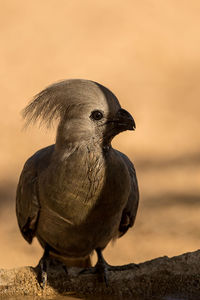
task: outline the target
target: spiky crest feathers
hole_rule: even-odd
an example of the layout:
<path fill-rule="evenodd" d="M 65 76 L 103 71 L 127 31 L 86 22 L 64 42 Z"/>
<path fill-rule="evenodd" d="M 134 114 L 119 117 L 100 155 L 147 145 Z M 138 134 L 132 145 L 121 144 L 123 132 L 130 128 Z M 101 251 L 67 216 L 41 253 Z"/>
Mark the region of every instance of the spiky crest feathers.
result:
<path fill-rule="evenodd" d="M 49 128 L 55 120 L 62 120 L 68 109 L 72 106 L 76 105 L 77 107 L 87 101 L 87 102 L 97 97 L 102 96 L 104 87 L 94 82 L 89 80 L 77 79 L 72 79 L 70 80 L 66 80 L 59 82 L 53 84 L 49 86 L 36 95 L 32 101 L 26 106 L 22 112 L 23 117 L 27 120 L 25 126 L 26 126 L 39 120 L 41 125 L 45 125 Z"/>

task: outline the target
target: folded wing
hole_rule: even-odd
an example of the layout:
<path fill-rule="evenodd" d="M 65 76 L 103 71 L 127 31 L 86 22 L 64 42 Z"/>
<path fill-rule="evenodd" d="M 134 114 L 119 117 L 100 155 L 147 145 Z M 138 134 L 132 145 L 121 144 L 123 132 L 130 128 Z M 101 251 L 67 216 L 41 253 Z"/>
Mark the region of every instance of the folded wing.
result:
<path fill-rule="evenodd" d="M 130 175 L 131 183 L 131 188 L 128 200 L 126 205 L 122 213 L 121 221 L 119 227 L 119 237 L 123 236 L 127 231 L 128 229 L 134 225 L 134 223 L 136 216 L 138 207 L 139 199 L 139 190 L 138 185 L 135 168 L 134 167 L 132 163 L 127 156 L 122 153 L 118 151 L 119 155 L 121 156 L 125 163 L 128 169 Z"/>

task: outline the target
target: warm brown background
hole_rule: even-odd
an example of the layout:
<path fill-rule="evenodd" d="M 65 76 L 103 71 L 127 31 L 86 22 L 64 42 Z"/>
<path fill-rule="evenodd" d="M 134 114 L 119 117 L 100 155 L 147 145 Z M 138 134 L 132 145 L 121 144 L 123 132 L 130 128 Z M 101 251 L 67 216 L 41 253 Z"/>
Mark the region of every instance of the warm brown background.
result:
<path fill-rule="evenodd" d="M 141 195 L 141 203 L 135 227 L 113 247 L 109 246 L 104 255 L 111 264 L 127 263 L 131 261 L 139 262 L 163 255 L 176 255 L 183 252 L 195 250 L 200 247 L 200 132 L 199 128 L 200 100 L 200 1 L 170 0 L 166 1 L 148 0 L 141 1 L 133 0 L 120 1 L 116 0 L 42 0 L 1 0 L 0 5 L 0 72 L 1 76 L 0 131 L 1 144 L 0 159 L 0 267 L 10 267 L 28 264 L 35 265 L 43 252 L 35 240 L 31 247 L 22 239 L 17 226 L 14 207 L 15 189 L 19 174 L 25 160 L 36 150 L 53 142 L 55 133 L 31 127 L 28 131 L 22 131 L 23 122 L 20 116 L 20 111 L 35 94 L 52 82 L 67 78 L 85 78 L 95 80 L 109 87 L 118 97 L 123 107 L 130 111 L 136 119 L 137 131 L 124 133 L 115 139 L 114 146 L 128 154 L 135 163 L 139 180 Z"/>

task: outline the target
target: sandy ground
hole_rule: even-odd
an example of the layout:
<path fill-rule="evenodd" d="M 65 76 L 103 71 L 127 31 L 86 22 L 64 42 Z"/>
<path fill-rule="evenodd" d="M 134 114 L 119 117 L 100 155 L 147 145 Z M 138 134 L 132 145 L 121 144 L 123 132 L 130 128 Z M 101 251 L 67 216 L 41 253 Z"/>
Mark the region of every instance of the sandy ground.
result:
<path fill-rule="evenodd" d="M 38 149 L 54 141 L 55 130 L 48 132 L 44 129 L 32 128 L 26 131 L 22 131 L 23 122 L 20 116 L 20 111 L 35 94 L 52 82 L 67 78 L 88 78 L 102 83 L 110 88 L 118 97 L 123 107 L 130 111 L 135 117 L 137 129 L 134 133 L 130 132 L 123 133 L 114 140 L 114 146 L 129 155 L 135 163 L 140 184 L 141 202 L 135 226 L 127 235 L 105 250 L 105 256 L 110 263 L 121 264 L 133 261 L 138 262 L 164 255 L 172 256 L 199 248 L 200 225 L 199 221 L 200 207 L 200 134 L 199 128 L 200 102 L 200 87 L 199 83 L 200 69 L 200 21 L 199 17 L 200 5 L 199 1 L 158 1 L 154 0 L 136 1 L 129 0 L 125 3 L 119 0 L 83 1 L 48 0 L 41 1 L 9 0 L 0 2 L 1 43 L 0 52 L 1 99 L 0 104 L 0 135 L 1 139 L 0 160 L 0 266 L 9 268 L 22 265 L 35 265 L 43 252 L 36 240 L 30 247 L 22 238 L 18 229 L 15 214 L 15 190 L 20 171 L 26 159 Z"/>

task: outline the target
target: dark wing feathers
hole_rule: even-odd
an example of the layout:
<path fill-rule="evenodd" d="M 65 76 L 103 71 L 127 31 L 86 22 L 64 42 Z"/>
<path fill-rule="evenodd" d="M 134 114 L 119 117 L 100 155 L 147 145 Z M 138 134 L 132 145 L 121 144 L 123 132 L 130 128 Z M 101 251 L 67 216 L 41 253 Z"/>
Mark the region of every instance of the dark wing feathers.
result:
<path fill-rule="evenodd" d="M 53 145 L 40 150 L 34 154 L 31 158 L 29 158 L 25 164 L 20 177 L 17 189 L 16 200 L 16 211 L 19 227 L 24 238 L 30 243 L 35 235 L 40 208 L 38 190 L 38 174 L 43 169 L 48 166 L 54 147 Z"/>
<path fill-rule="evenodd" d="M 35 227 L 39 213 L 39 208 L 40 208 L 38 199 L 37 190 L 37 171 L 31 159 L 26 162 L 26 163 L 21 174 L 17 189 L 16 202 L 16 212 L 19 226 L 22 234 L 25 239 L 30 243 L 31 243 L 34 236 Z"/>
<path fill-rule="evenodd" d="M 119 237 L 123 236 L 127 231 L 128 229 L 134 225 L 134 223 L 136 216 L 138 207 L 139 197 L 139 192 L 137 180 L 136 173 L 135 169 L 133 165 L 126 155 L 118 151 L 119 155 L 122 157 L 128 168 L 131 180 L 131 189 L 127 204 L 126 205 L 122 213 L 121 221 L 119 227 Z"/>

